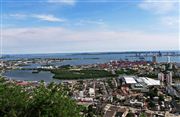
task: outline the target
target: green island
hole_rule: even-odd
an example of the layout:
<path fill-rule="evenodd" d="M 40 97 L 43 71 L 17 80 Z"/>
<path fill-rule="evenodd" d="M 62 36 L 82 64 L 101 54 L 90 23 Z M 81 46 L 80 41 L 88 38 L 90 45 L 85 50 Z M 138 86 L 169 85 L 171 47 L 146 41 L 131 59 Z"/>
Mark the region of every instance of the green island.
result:
<path fill-rule="evenodd" d="M 115 73 L 115 75 L 108 71 L 104 70 L 91 70 L 87 69 L 79 70 L 63 69 L 53 69 L 55 70 L 51 70 L 51 74 L 52 73 L 54 74 L 53 78 L 58 79 L 86 79 L 90 78 L 88 79 L 95 78 L 100 78 L 109 77 L 113 77 L 117 76 Z"/>

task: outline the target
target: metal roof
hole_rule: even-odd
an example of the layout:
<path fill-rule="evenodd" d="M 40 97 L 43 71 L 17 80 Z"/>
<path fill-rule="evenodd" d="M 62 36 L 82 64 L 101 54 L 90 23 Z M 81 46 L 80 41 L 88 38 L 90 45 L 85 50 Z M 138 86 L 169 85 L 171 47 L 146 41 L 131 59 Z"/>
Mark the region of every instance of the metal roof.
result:
<path fill-rule="evenodd" d="M 129 84 L 133 84 L 137 83 L 134 78 L 135 77 L 131 77 L 125 76 L 127 77 L 123 77 L 126 83 Z"/>
<path fill-rule="evenodd" d="M 155 85 L 160 85 L 160 81 L 158 80 L 157 80 L 150 78 L 144 77 L 140 77 L 144 82 L 145 83 L 150 86 Z"/>

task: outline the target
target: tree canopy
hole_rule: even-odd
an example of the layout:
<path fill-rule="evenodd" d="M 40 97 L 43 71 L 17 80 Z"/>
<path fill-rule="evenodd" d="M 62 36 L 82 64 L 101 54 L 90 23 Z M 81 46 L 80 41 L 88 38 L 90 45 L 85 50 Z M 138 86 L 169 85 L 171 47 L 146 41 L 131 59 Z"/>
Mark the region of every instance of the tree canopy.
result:
<path fill-rule="evenodd" d="M 0 83 L 0 116 L 3 117 L 80 117 L 81 115 L 80 116 L 81 107 L 77 105 L 76 105 L 75 101 L 74 101 L 68 97 L 68 92 L 63 89 L 62 85 L 56 85 L 52 83 L 46 87 L 42 82 L 38 87 L 34 88 L 29 88 L 16 85 L 12 83 L 8 83 L 4 82 L 1 78 Z"/>

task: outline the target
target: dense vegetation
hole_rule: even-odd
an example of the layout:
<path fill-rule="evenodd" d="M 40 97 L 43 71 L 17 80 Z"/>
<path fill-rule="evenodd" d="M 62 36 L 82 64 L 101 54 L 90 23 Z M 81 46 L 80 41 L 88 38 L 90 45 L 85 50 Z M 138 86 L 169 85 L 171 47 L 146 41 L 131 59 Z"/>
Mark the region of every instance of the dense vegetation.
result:
<path fill-rule="evenodd" d="M 147 73 L 149 74 L 145 73 L 147 74 L 139 74 L 138 77 L 145 77 L 154 78 L 158 78 L 158 75 L 154 73 Z"/>
<path fill-rule="evenodd" d="M 67 93 L 63 88 L 61 85 L 56 85 L 52 83 L 46 87 L 42 82 L 41 85 L 35 88 L 30 88 L 14 85 L 16 84 L 10 83 L 6 83 L 5 84 L 4 79 L 0 78 L 0 117 L 80 117 L 80 113 L 81 107 L 78 106 L 74 101 L 69 98 Z"/>
<path fill-rule="evenodd" d="M 109 77 L 113 77 L 117 75 L 114 75 L 110 72 L 103 70 L 69 70 L 65 69 L 67 70 L 61 69 L 55 69 L 51 71 L 54 75 L 53 78 L 60 79 L 81 79 L 94 78 L 98 78 Z"/>

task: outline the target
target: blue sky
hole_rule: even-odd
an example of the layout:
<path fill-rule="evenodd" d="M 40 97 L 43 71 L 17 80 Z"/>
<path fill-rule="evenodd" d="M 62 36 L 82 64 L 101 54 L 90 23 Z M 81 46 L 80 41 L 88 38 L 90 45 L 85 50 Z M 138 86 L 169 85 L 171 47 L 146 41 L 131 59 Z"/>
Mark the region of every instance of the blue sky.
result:
<path fill-rule="evenodd" d="M 88 0 L 26 0 L 1 0 L 2 12 L 1 11 L 2 26 L 2 52 L 6 54 L 9 53 L 13 54 L 26 53 L 56 53 L 79 52 L 92 52 L 115 51 L 129 51 L 162 50 L 178 50 L 180 42 L 179 41 L 179 4 L 178 0 L 161 0 L 159 1 L 147 0 Z"/>

